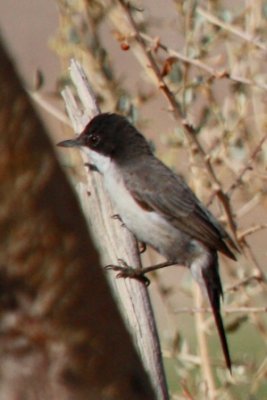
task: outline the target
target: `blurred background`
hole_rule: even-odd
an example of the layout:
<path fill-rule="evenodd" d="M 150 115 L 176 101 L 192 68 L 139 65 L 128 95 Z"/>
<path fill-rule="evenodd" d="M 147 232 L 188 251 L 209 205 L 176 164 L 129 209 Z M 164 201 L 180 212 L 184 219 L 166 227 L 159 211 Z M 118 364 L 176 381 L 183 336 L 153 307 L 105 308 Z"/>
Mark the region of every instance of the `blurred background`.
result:
<path fill-rule="evenodd" d="M 259 0 L 228 1 L 160 0 L 133 1 L 134 8 L 127 11 L 115 0 L 82 0 L 70 1 L 11 0 L 0 2 L 0 27 L 1 33 L 31 96 L 54 142 L 70 137 L 73 133 L 67 122 L 60 90 L 69 83 L 68 68 L 70 58 L 75 57 L 81 61 L 95 90 L 102 111 L 116 111 L 129 117 L 151 142 L 158 156 L 173 169 L 182 175 L 201 199 L 216 215 L 239 245 L 241 251 L 237 264 L 221 256 L 220 268 L 225 292 L 223 307 L 223 313 L 234 366 L 232 377 L 226 371 L 215 327 L 207 303 L 202 304 L 188 271 L 182 268 L 171 267 L 153 274 L 149 288 L 157 320 L 169 384 L 173 399 L 207 399 L 207 385 L 215 385 L 217 399 L 263 399 L 267 397 L 266 316 L 266 230 L 267 226 L 266 205 L 266 145 L 267 45 L 267 1 Z M 59 156 L 74 182 L 81 178 L 77 168 L 80 156 L 63 152 Z M 159 262 L 158 255 L 148 250 L 144 255 L 144 266 Z M 173 109 L 168 92 L 173 94 L 177 103 L 177 113 Z M 210 376 L 205 375 L 204 363 L 210 364 L 212 372 Z M 200 344 L 208 347 L 208 358 L 204 358 Z M 165 94 L 161 89 L 163 81 L 166 86 Z M 151 56 L 155 63 L 151 68 Z M 161 73 L 156 78 L 156 69 Z"/>

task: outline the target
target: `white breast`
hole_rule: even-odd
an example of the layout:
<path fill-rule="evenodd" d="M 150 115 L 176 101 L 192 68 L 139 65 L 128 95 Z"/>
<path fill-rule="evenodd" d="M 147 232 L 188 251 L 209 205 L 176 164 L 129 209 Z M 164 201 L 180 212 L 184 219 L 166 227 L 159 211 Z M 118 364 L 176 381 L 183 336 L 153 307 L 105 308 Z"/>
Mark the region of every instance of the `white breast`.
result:
<path fill-rule="evenodd" d="M 152 246 L 168 259 L 172 260 L 176 259 L 178 263 L 185 263 L 184 254 L 182 250 L 188 244 L 188 238 L 175 228 L 165 219 L 156 212 L 149 212 L 143 209 L 134 199 L 130 193 L 126 188 L 121 174 L 118 168 L 110 158 L 95 152 L 87 148 L 83 148 L 90 161 L 96 166 L 103 176 L 105 188 L 108 192 L 115 209 L 128 229 L 137 237 L 137 239 Z M 180 256 L 177 258 L 177 253 Z"/>
<path fill-rule="evenodd" d="M 173 251 L 177 248 L 177 242 L 181 241 L 180 232 L 175 228 L 156 212 L 149 212 L 143 209 L 134 199 L 130 193 L 126 188 L 122 178 L 116 166 L 111 162 L 104 175 L 104 184 L 118 213 L 125 224 L 132 233 L 141 241 L 149 244 L 158 250 L 163 255 L 170 259 L 174 257 Z"/>

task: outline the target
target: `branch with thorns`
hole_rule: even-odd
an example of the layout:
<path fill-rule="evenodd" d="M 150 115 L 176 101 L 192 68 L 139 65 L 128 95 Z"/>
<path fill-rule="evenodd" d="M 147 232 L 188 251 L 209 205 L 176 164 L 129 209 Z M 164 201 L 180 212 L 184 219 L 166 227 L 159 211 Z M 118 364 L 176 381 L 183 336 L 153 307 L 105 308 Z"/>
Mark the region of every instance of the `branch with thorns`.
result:
<path fill-rule="evenodd" d="M 202 61 L 198 59 L 194 59 L 187 56 L 181 53 L 170 48 L 162 42 L 159 37 L 153 38 L 145 33 L 139 32 L 140 36 L 148 43 L 150 44 L 155 52 L 159 48 L 166 52 L 172 59 L 172 61 L 178 60 L 183 62 L 183 63 L 191 65 L 204 71 L 210 75 L 210 79 L 221 79 L 225 78 L 228 79 L 234 83 L 257 87 L 265 91 L 267 90 L 267 84 L 262 83 L 254 81 L 251 79 L 235 75 L 224 69 L 219 71 L 215 68 L 208 65 Z M 132 38 L 136 38 L 136 33 L 134 33 Z"/>
<path fill-rule="evenodd" d="M 188 122 L 184 114 L 180 105 L 164 80 L 160 69 L 152 53 L 152 49 L 147 47 L 146 42 L 140 33 L 137 25 L 132 15 L 132 9 L 129 3 L 122 0 L 118 0 L 127 16 L 135 36 L 143 51 L 149 63 L 150 67 L 153 71 L 158 81 L 159 87 L 162 91 L 171 105 L 173 114 L 175 118 L 182 126 L 190 146 L 194 145 L 200 157 L 215 188 L 216 195 L 221 203 L 226 215 L 228 223 L 237 242 L 238 241 L 236 225 L 233 215 L 229 198 L 225 192 L 223 191 L 221 183 L 216 174 L 210 161 L 210 159 L 207 155 L 196 134 L 197 130 Z"/>

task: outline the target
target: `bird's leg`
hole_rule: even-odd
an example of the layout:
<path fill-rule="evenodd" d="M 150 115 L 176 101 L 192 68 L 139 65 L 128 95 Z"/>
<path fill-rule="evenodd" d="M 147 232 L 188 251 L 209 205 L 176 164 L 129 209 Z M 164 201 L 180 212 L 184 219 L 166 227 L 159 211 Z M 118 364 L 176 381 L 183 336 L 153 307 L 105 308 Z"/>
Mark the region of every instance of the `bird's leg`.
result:
<path fill-rule="evenodd" d="M 142 282 L 147 286 L 150 284 L 150 280 L 145 276 L 148 272 L 150 272 L 170 266 L 175 264 L 172 262 L 168 261 L 144 268 L 134 268 L 128 265 L 124 260 L 120 259 L 118 259 L 118 260 L 121 265 L 115 265 L 111 264 L 106 266 L 105 269 L 108 270 L 119 271 L 119 272 L 116 276 L 116 278 L 130 278 L 138 280 Z"/>

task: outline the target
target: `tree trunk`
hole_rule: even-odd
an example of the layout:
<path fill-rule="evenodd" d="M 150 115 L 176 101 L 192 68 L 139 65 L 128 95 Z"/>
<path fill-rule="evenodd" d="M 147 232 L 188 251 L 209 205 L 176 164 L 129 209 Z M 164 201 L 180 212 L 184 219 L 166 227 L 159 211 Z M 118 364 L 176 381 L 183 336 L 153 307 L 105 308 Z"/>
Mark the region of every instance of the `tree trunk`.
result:
<path fill-rule="evenodd" d="M 147 376 L 144 371 L 121 320 L 100 267 L 97 254 L 76 200 L 66 179 L 59 166 L 43 127 L 36 115 L 4 50 L 0 45 L 0 193 L 0 305 L 1 309 L 0 326 L 0 400 L 35 399 L 39 400 L 92 399 L 115 400 L 136 399 L 155 399 Z"/>

